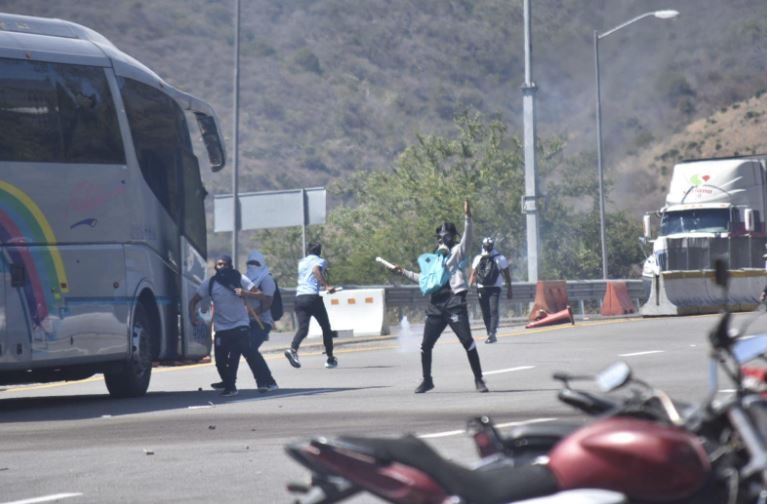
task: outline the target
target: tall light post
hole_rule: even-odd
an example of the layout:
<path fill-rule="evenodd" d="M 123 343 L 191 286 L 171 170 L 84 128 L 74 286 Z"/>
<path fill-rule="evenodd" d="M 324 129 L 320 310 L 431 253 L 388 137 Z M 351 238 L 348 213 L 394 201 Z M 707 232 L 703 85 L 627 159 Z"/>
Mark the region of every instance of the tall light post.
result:
<path fill-rule="evenodd" d="M 525 193 L 522 201 L 522 211 L 526 217 L 527 254 L 528 272 L 528 282 L 533 283 L 538 282 L 539 256 L 539 231 L 537 215 L 537 206 L 538 194 L 537 190 L 536 155 L 535 93 L 537 89 L 532 76 L 532 44 L 531 21 L 531 0 L 524 0 L 523 4 L 524 14 L 524 29 L 525 81 L 522 88 L 523 92 L 524 152 Z"/>
<path fill-rule="evenodd" d="M 602 146 L 601 121 L 601 103 L 600 82 L 599 59 L 599 41 L 623 28 L 644 18 L 652 16 L 661 19 L 670 19 L 677 16 L 679 12 L 675 10 L 658 10 L 644 13 L 601 34 L 594 30 L 594 48 L 595 70 L 596 92 L 596 113 L 597 147 L 598 188 L 600 223 L 600 233 L 602 264 L 602 278 L 606 280 L 608 276 L 607 269 L 607 257 L 605 231 L 605 206 L 603 185 Z"/>
<path fill-rule="evenodd" d="M 233 204 L 232 253 L 232 258 L 235 269 L 237 268 L 238 254 L 238 233 L 241 227 L 238 191 L 239 151 L 239 100 L 240 88 L 239 67 L 240 53 L 239 49 L 240 15 L 240 0 L 235 0 L 235 24 L 234 47 L 234 73 L 233 78 L 234 82 L 233 97 L 233 133 L 232 137 L 233 151 L 232 182 Z"/>

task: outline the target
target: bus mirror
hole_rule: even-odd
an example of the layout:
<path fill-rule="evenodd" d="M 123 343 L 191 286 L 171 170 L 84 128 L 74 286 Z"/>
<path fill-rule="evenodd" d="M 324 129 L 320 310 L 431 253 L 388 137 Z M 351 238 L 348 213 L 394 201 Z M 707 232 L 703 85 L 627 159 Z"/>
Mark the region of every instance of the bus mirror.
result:
<path fill-rule="evenodd" d="M 221 170 L 225 164 L 225 157 L 224 150 L 218 130 L 214 118 L 208 115 L 199 112 L 195 112 L 199 127 L 202 134 L 202 138 L 206 148 L 211 166 L 212 171 L 217 172 Z"/>
<path fill-rule="evenodd" d="M 744 214 L 745 228 L 747 232 L 753 232 L 755 229 L 755 217 L 753 209 L 748 208 L 744 210 Z"/>
<path fill-rule="evenodd" d="M 643 217 L 643 236 L 646 240 L 650 240 L 651 238 L 651 215 L 646 213 Z"/>

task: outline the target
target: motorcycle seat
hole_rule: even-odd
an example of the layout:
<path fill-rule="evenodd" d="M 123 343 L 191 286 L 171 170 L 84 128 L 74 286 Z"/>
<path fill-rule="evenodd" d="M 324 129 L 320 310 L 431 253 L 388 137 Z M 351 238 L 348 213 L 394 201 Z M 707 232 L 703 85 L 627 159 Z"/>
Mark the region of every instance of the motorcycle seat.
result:
<path fill-rule="evenodd" d="M 583 425 L 574 422 L 568 423 L 533 424 L 514 427 L 507 436 L 503 438 L 504 445 L 514 450 L 523 449 L 542 449 L 551 448 L 562 439 L 575 431 Z"/>
<path fill-rule="evenodd" d="M 480 470 L 473 470 L 443 458 L 429 445 L 412 434 L 399 438 L 368 438 L 344 436 L 338 439 L 338 444 L 371 456 L 384 463 L 397 462 L 418 469 L 431 477 L 446 490 L 447 495 L 458 495 L 468 502 L 479 504 L 506 502 L 552 494 L 558 491 L 556 479 L 547 466 L 535 465 L 526 465 L 515 467 L 503 464 L 493 467 Z"/>

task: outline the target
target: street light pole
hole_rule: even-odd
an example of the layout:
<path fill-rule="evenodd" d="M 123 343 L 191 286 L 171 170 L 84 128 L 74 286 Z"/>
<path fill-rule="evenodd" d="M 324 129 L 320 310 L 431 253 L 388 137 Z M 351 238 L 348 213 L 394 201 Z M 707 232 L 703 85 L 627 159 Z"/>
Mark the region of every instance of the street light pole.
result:
<path fill-rule="evenodd" d="M 604 38 L 629 25 L 646 17 L 653 16 L 660 19 L 669 19 L 677 16 L 679 12 L 675 10 L 658 10 L 644 13 L 601 34 L 594 30 L 595 89 L 596 91 L 596 121 L 598 189 L 600 224 L 600 234 L 602 265 L 602 278 L 606 280 L 608 278 L 607 255 L 605 229 L 605 209 L 604 186 L 604 178 L 602 158 L 603 157 L 601 123 L 601 102 L 600 79 L 599 56 L 599 40 Z"/>
<path fill-rule="evenodd" d="M 240 227 L 240 212 L 238 192 L 239 148 L 239 99 L 240 89 L 239 68 L 240 50 L 239 52 L 240 12 L 240 0 L 235 0 L 235 23 L 234 46 L 234 76 L 233 105 L 233 136 L 232 134 L 233 154 L 232 189 L 233 197 L 233 216 L 232 239 L 232 258 L 234 267 L 237 268 L 238 254 L 238 234 Z"/>
<path fill-rule="evenodd" d="M 601 107 L 600 77 L 599 66 L 599 54 L 598 50 L 599 44 L 599 33 L 594 29 L 594 46 L 596 95 L 596 122 L 597 144 L 598 193 L 599 203 L 600 231 L 600 235 L 602 266 L 602 278 L 606 280 L 608 275 L 607 268 L 607 259 L 605 229 L 604 190 L 603 185 L 604 181 L 602 159 Z"/>
<path fill-rule="evenodd" d="M 526 217 L 527 257 L 528 269 L 528 282 L 534 283 L 538 282 L 539 265 L 540 261 L 539 252 L 539 231 L 537 213 L 537 207 L 538 193 L 537 188 L 536 153 L 535 94 L 537 89 L 532 76 L 531 0 L 524 0 L 523 6 L 524 12 L 524 29 L 525 81 L 523 87 L 523 120 L 525 192 L 522 202 L 522 210 Z"/>

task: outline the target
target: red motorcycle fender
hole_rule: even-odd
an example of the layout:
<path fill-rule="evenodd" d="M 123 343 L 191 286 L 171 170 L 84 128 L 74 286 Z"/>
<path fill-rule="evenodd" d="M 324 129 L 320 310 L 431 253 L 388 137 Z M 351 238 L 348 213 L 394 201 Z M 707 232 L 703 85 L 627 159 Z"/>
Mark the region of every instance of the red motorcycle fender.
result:
<path fill-rule="evenodd" d="M 550 453 L 549 466 L 563 489 L 600 488 L 621 492 L 632 498 L 650 501 L 666 501 L 689 497 L 704 484 L 710 470 L 709 460 L 700 440 L 681 429 L 668 426 L 651 421 L 628 418 L 613 417 L 595 422 L 577 431 L 560 442 Z"/>
<path fill-rule="evenodd" d="M 313 465 L 322 467 L 326 473 L 342 477 L 367 491 L 392 502 L 403 503 L 417 502 L 424 504 L 442 504 L 448 497 L 444 489 L 427 474 L 415 468 L 395 462 L 385 464 L 370 456 L 330 445 L 308 446 L 302 453 Z"/>

